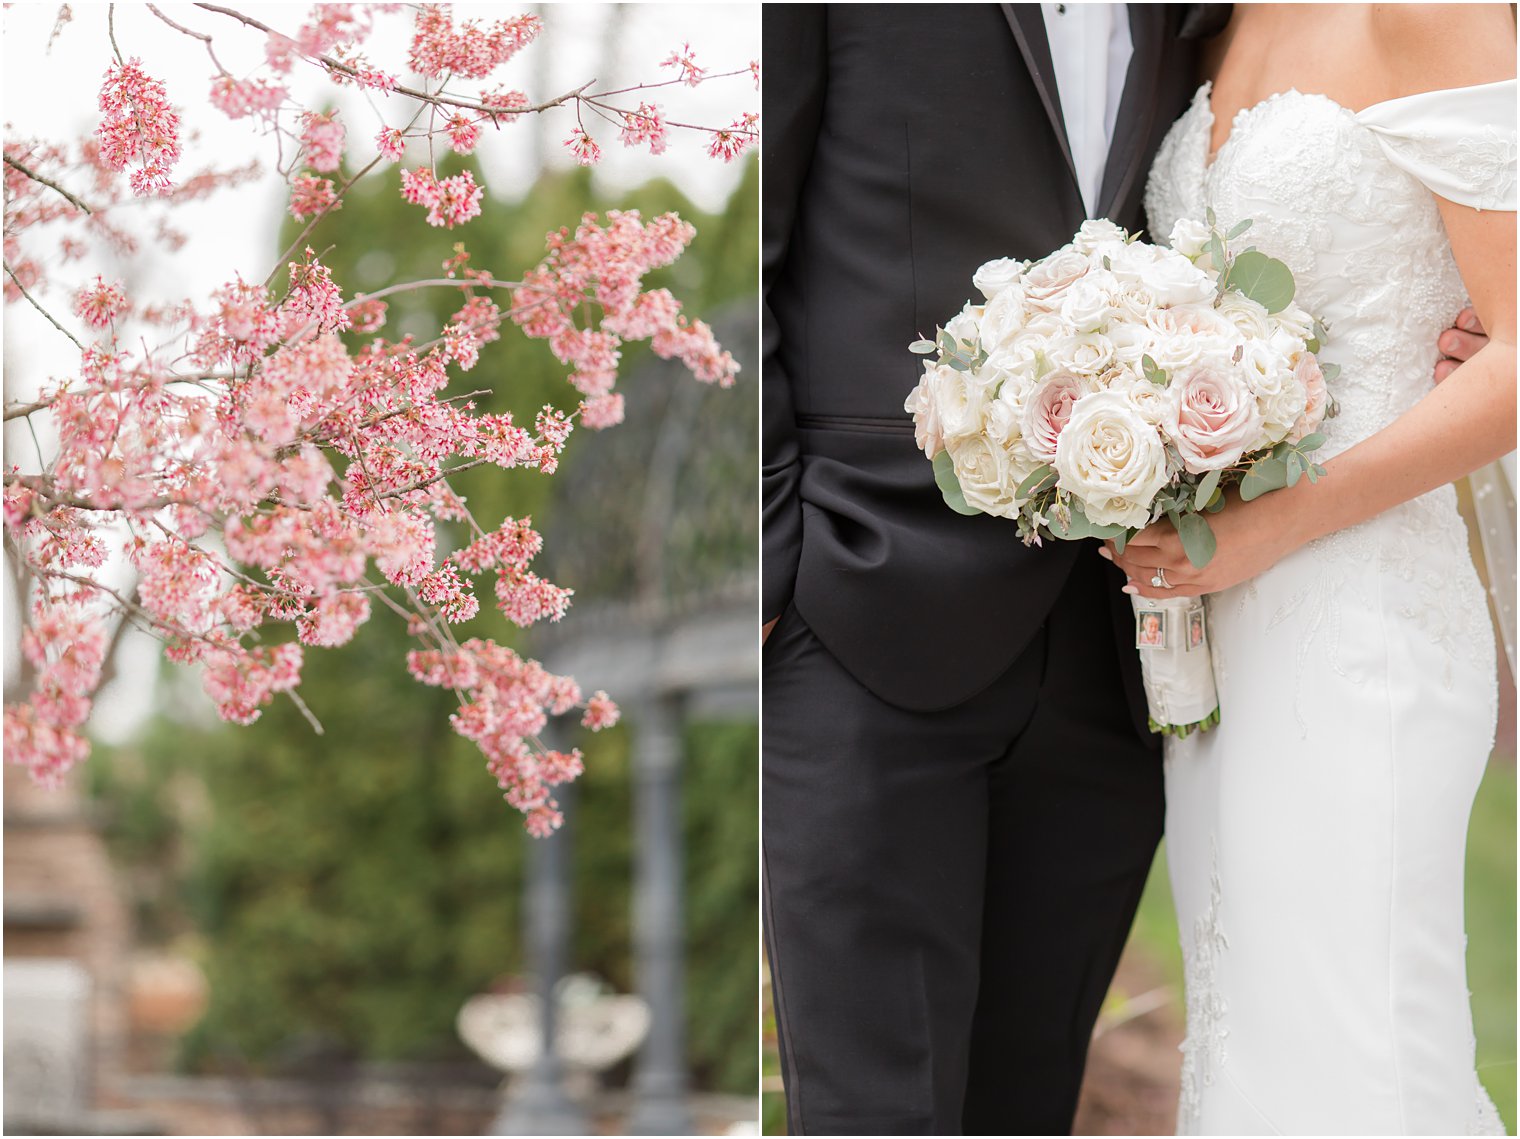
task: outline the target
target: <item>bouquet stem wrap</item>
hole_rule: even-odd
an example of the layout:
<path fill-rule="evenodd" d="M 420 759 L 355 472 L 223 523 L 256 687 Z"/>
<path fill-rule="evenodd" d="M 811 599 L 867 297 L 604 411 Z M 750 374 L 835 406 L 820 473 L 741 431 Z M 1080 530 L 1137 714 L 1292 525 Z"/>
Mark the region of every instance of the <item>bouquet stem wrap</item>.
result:
<path fill-rule="evenodd" d="M 1131 596 L 1136 614 L 1137 639 L 1152 731 L 1182 737 L 1196 730 L 1206 730 L 1218 723 L 1219 705 L 1211 652 L 1201 599 L 1193 597 L 1146 598 Z M 1147 615 L 1159 615 L 1159 623 Z"/>

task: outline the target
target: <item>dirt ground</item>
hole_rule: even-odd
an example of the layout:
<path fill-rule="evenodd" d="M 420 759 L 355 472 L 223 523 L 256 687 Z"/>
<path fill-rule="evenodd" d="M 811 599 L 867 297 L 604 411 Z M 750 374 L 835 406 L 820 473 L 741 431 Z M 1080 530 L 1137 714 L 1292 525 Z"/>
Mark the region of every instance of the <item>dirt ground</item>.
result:
<path fill-rule="evenodd" d="M 1185 1034 L 1178 993 L 1163 980 L 1159 971 L 1130 948 L 1122 959 L 1107 1003 L 1096 1030 L 1074 1128 L 1075 1135 L 1174 1135 L 1181 1057 L 1178 1048 Z"/>

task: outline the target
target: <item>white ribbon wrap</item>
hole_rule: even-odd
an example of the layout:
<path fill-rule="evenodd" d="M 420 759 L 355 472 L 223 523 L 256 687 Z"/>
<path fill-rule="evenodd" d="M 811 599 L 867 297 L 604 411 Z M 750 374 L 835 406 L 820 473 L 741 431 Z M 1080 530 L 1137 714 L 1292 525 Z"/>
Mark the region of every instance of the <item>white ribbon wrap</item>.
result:
<path fill-rule="evenodd" d="M 1203 645 L 1189 649 L 1188 610 L 1202 608 L 1202 598 L 1178 596 L 1158 600 L 1132 596 L 1138 630 L 1143 613 L 1161 611 L 1166 625 L 1167 641 L 1165 647 L 1139 647 L 1139 652 L 1150 715 L 1153 721 L 1164 729 L 1188 728 L 1210 718 L 1219 705 L 1214 675 L 1210 641 L 1205 617 Z"/>

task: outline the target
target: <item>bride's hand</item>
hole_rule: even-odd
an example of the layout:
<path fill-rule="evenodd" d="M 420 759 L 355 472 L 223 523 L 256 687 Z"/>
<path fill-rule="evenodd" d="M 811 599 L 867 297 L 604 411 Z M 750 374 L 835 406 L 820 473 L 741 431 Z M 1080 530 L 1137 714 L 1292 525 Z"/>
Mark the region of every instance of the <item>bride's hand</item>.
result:
<path fill-rule="evenodd" d="M 1452 327 L 1443 332 L 1437 341 L 1442 357 L 1435 366 L 1435 379 L 1438 384 L 1459 366 L 1488 344 L 1488 337 L 1474 309 L 1469 305 L 1459 314 Z"/>
<path fill-rule="evenodd" d="M 1293 524 L 1292 491 L 1281 490 L 1244 503 L 1232 494 L 1224 510 L 1207 517 L 1218 544 L 1213 558 L 1201 569 L 1194 567 L 1185 554 L 1176 529 L 1165 519 L 1141 531 L 1127 543 L 1123 555 L 1117 555 L 1112 542 L 1104 542 L 1101 553 L 1121 568 L 1129 579 L 1124 591 L 1151 598 L 1219 592 L 1261 574 L 1304 542 Z M 1152 579 L 1159 567 L 1171 588 L 1153 587 Z"/>

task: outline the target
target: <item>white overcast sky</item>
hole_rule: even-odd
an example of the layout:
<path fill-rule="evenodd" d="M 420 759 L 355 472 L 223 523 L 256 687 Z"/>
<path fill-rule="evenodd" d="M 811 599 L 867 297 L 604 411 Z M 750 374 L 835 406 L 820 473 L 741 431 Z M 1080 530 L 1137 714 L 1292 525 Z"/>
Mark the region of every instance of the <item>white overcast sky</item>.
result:
<path fill-rule="evenodd" d="M 530 11 L 545 19 L 545 32 L 486 82 L 522 89 L 537 102 L 596 79 L 601 90 L 670 78 L 659 63 L 686 41 L 710 72 L 743 69 L 761 53 L 758 4 L 548 4 L 456 4 L 454 18 L 488 20 Z M 71 18 L 48 45 L 60 10 L 55 3 L 17 3 L 4 6 L 0 97 L 7 138 L 77 139 L 95 130 L 99 83 L 111 59 L 106 4 L 74 0 Z M 175 224 L 190 235 L 185 248 L 138 266 L 132 278 L 162 300 L 203 296 L 239 271 L 249 280 L 262 280 L 270 268 L 286 195 L 277 175 L 266 176 L 176 212 Z M 116 39 L 124 55 L 140 57 L 146 71 L 163 81 L 183 120 L 184 134 L 200 131 L 176 170 L 181 175 L 205 166 L 231 167 L 258 156 L 268 166 L 272 148 L 248 119 L 230 121 L 205 103 L 214 69 L 202 45 L 161 23 L 142 3 L 116 5 Z M 707 158 L 703 139 L 693 132 L 673 132 L 668 152 L 659 157 L 621 147 L 608 125 L 586 123 L 605 154 L 596 175 L 607 188 L 631 186 L 657 175 L 669 177 L 703 208 L 718 209 L 736 185 L 743 167 Z M 573 110 L 562 108 L 483 134 L 479 155 L 489 198 L 514 199 L 529 191 L 543 160 L 560 167 L 571 162 L 560 144 L 576 124 Z M 5 400 L 28 399 L 42 382 L 77 368 L 77 352 L 23 302 L 4 306 Z M 299 63 L 286 81 L 296 99 L 311 106 L 335 100 L 348 127 L 349 156 L 366 163 L 381 120 L 400 126 L 410 112 L 407 101 L 337 89 L 314 68 Z M 673 119 L 718 127 L 759 106 L 754 84 L 745 74 L 704 84 L 663 88 L 653 96 Z M 185 4 L 163 3 L 159 9 L 183 26 L 213 35 L 218 59 L 237 76 L 261 74 L 262 36 L 227 17 Z M 412 82 L 404 66 L 413 6 L 380 15 L 365 50 L 370 60 Z M 149 691 L 142 684 L 118 683 L 101 695 L 93 730 L 118 739 L 140 720 Z M 230 2 L 230 6 L 282 31 L 295 32 L 311 8 L 306 4 Z M 36 462 L 26 429 L 15 424 L 5 432 L 6 462 Z M 151 675 L 157 647 L 144 637 L 127 649 L 127 672 Z M 5 673 L 12 677 L 16 650 L 14 598 L 6 581 Z M 125 276 L 121 266 L 103 260 L 68 267 L 72 283 L 102 271 L 108 278 Z M 61 291 L 48 298 L 60 313 L 68 312 Z M 397 180 L 396 168 L 386 167 L 373 176 Z"/>

